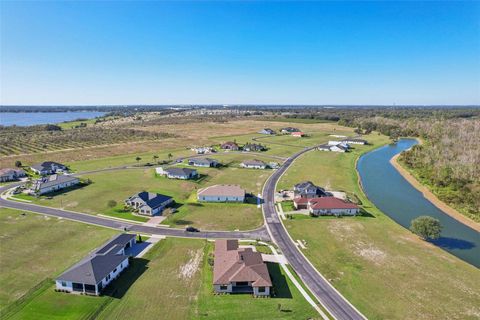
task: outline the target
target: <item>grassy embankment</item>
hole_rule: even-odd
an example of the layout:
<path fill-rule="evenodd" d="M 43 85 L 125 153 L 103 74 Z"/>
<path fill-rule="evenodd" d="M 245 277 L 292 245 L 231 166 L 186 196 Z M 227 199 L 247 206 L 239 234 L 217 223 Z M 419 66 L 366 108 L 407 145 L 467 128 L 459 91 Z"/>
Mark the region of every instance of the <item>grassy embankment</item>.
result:
<path fill-rule="evenodd" d="M 60 219 L 52 218 L 27 212 L 22 216 L 22 211 L 0 208 L 0 234 L 2 234 L 0 268 L 0 305 L 2 309 L 25 294 L 33 287 L 48 277 L 54 277 L 79 260 L 94 248 L 100 245 L 114 235 L 115 231 Z"/>
<path fill-rule="evenodd" d="M 120 278 L 113 283 L 101 297 L 94 297 L 54 292 L 52 284 L 48 284 L 32 294 L 16 312 L 10 315 L 8 319 L 82 319 L 94 315 L 98 319 L 142 319 L 162 317 L 168 319 L 189 319 L 203 318 L 222 319 L 235 315 L 235 319 L 264 319 L 274 316 L 279 319 L 315 318 L 317 315 L 279 268 L 273 264 L 268 266 L 279 296 L 269 299 L 255 299 L 249 295 L 214 295 L 211 287 L 212 268 L 208 263 L 207 255 L 212 251 L 213 245 L 202 240 L 174 239 L 166 239 L 161 241 L 141 259 L 134 259 L 131 265 Z M 17 256 L 28 266 L 37 263 L 37 257 L 29 254 L 29 244 L 23 244 L 17 248 Z M 71 254 L 63 252 L 52 252 L 56 259 L 61 259 Z M 73 251 L 86 243 L 77 241 L 69 246 Z M 43 233 L 42 239 L 48 238 L 47 233 Z M 68 263 L 68 259 L 62 261 L 62 265 Z M 51 254 L 42 254 L 51 259 Z M 248 303 L 248 313 L 244 308 Z M 76 226 L 83 226 L 70 222 Z"/>
<path fill-rule="evenodd" d="M 480 271 L 474 267 L 430 244 L 419 239 L 374 207 L 362 193 L 358 183 L 355 162 L 359 155 L 389 141 L 385 136 L 371 135 L 366 138 L 375 144 L 371 146 L 356 146 L 352 153 L 341 154 L 324 152 L 310 152 L 296 161 L 280 181 L 278 188 L 286 188 L 299 181 L 310 180 L 317 184 L 335 190 L 343 190 L 358 195 L 368 215 L 352 218 L 312 218 L 303 216 L 299 219 L 287 220 L 285 224 L 292 238 L 306 240 L 307 248 L 303 252 L 322 274 L 351 302 L 370 319 L 411 319 L 415 318 L 432 319 L 448 318 L 475 319 L 480 313 Z"/>

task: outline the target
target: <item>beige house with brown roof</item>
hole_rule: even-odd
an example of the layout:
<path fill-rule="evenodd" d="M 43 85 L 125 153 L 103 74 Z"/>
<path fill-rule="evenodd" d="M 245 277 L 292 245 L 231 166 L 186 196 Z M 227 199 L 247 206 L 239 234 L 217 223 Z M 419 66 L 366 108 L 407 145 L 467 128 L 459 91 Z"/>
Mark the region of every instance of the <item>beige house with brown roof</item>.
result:
<path fill-rule="evenodd" d="M 197 200 L 207 202 L 244 202 L 245 198 L 245 190 L 237 185 L 214 185 L 198 190 L 197 195 Z"/>
<path fill-rule="evenodd" d="M 250 248 L 238 248 L 238 240 L 228 240 L 222 239 L 215 241 L 215 250 L 213 278 L 213 284 L 215 292 L 220 293 L 252 293 L 256 296 L 269 296 L 272 283 L 267 267 L 262 258 L 261 253 L 255 252 Z"/>

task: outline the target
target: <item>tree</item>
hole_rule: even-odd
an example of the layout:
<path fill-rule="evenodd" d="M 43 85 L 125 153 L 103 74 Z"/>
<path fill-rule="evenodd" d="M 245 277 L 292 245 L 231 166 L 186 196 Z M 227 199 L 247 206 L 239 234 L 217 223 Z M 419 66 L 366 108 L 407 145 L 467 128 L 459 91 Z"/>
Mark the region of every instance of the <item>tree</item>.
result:
<path fill-rule="evenodd" d="M 168 155 L 169 160 L 170 159 L 174 156 L 170 153 Z"/>
<path fill-rule="evenodd" d="M 142 158 L 138 156 L 134 159 L 138 162 L 137 163 L 141 160 L 142 160 Z"/>
<path fill-rule="evenodd" d="M 45 127 L 45 130 L 48 131 L 60 131 L 63 129 L 60 126 L 51 124 L 47 124 Z"/>
<path fill-rule="evenodd" d="M 430 216 L 419 216 L 411 221 L 410 231 L 411 231 L 425 240 L 430 240 L 439 239 L 442 228 L 439 220 L 434 218 Z"/>
<path fill-rule="evenodd" d="M 118 203 L 114 200 L 110 200 L 107 202 L 107 206 L 110 208 L 114 208 L 117 204 Z"/>
<path fill-rule="evenodd" d="M 15 167 L 19 168 L 22 167 L 22 162 L 18 160 L 16 161 L 15 162 Z"/>
<path fill-rule="evenodd" d="M 153 160 L 156 161 L 158 161 L 156 160 L 160 157 L 157 155 L 153 155 Z"/>

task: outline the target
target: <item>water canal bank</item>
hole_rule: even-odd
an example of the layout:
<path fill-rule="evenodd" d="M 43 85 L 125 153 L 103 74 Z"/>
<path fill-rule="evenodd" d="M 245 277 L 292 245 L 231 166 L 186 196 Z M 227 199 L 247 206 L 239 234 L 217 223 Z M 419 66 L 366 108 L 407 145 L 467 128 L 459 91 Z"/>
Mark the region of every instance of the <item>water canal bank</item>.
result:
<path fill-rule="evenodd" d="M 390 161 L 394 156 L 418 143 L 415 139 L 401 139 L 398 143 L 385 146 L 370 152 L 360 157 L 357 164 L 357 169 L 359 173 L 363 189 L 368 198 L 381 210 L 391 218 L 405 228 L 409 228 L 411 220 L 422 215 L 428 215 L 439 219 L 443 227 L 441 238 L 431 242 L 465 261 L 480 268 L 480 232 L 460 222 L 438 208 L 400 174 Z"/>

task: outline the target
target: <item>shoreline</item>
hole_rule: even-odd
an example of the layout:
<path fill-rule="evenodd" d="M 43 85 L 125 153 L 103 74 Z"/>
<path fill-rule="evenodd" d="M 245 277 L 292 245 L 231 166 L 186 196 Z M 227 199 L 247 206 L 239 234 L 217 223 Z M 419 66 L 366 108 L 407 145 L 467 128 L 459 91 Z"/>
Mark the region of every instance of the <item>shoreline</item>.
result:
<path fill-rule="evenodd" d="M 395 169 L 416 189 L 422 193 L 425 198 L 446 214 L 460 222 L 477 231 L 480 232 L 480 224 L 469 218 L 463 215 L 453 208 L 448 205 L 442 201 L 435 195 L 425 186 L 418 181 L 408 170 L 402 167 L 397 160 L 400 154 L 400 153 L 390 159 L 390 162 Z"/>

